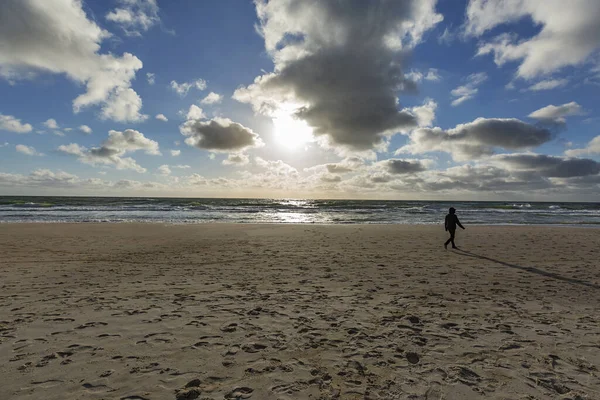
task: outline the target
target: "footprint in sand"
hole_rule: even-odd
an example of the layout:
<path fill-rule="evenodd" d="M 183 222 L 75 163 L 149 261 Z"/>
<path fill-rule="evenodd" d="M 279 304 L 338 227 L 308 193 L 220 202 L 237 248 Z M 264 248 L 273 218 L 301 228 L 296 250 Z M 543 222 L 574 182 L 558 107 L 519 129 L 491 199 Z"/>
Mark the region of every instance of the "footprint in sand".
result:
<path fill-rule="evenodd" d="M 238 387 L 227 393 L 224 397 L 226 399 L 247 399 L 251 397 L 254 390 L 255 389 L 253 389 L 249 387 Z"/>
<path fill-rule="evenodd" d="M 266 348 L 267 348 L 267 346 L 259 343 L 249 343 L 242 346 L 242 350 L 248 353 L 255 353 Z"/>
<path fill-rule="evenodd" d="M 103 322 L 99 322 L 91 321 L 93 322 L 88 322 L 79 326 L 78 326 L 74 329 L 84 329 L 92 327 L 103 326 L 109 325 L 107 323 Z"/>

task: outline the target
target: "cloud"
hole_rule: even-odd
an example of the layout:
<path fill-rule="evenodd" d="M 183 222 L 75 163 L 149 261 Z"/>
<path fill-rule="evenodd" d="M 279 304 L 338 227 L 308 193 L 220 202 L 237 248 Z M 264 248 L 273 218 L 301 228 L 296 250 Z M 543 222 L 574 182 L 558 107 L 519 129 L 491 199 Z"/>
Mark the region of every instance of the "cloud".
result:
<path fill-rule="evenodd" d="M 98 147 L 89 149 L 74 143 L 59 146 L 57 151 L 76 156 L 80 162 L 92 165 L 112 165 L 119 169 L 132 169 L 142 174 L 147 170 L 138 165 L 135 160 L 129 157 L 122 157 L 129 152 L 134 152 L 138 150 L 144 150 L 146 154 L 155 155 L 160 155 L 159 146 L 157 142 L 147 138 L 139 131 L 128 129 L 122 132 L 111 130 L 107 139 Z"/>
<path fill-rule="evenodd" d="M 569 80 L 565 79 L 547 79 L 549 80 L 544 80 L 530 86 L 526 90 L 532 91 L 536 91 L 549 90 L 557 88 L 566 86 Z"/>
<path fill-rule="evenodd" d="M 211 105 L 212 104 L 217 104 L 222 102 L 223 96 L 214 92 L 210 92 L 205 98 L 201 100 L 201 104 Z"/>
<path fill-rule="evenodd" d="M 156 119 L 161 121 L 166 122 L 168 121 L 168 118 L 163 114 L 157 114 L 155 117 Z"/>
<path fill-rule="evenodd" d="M 443 33 L 438 36 L 438 43 L 441 44 L 450 45 L 455 39 L 457 35 L 449 30 L 446 26 Z"/>
<path fill-rule="evenodd" d="M 88 19 L 80 0 L 55 0 L 35 1 L 5 0 L 0 3 L 0 76 L 13 81 L 21 79 L 31 79 L 38 73 L 64 74 L 73 81 L 86 86 L 86 92 L 78 96 L 73 102 L 73 109 L 76 113 L 84 108 L 94 105 L 102 105 L 101 117 L 123 122 L 144 120 L 140 113 L 142 102 L 138 95 L 130 87 L 137 70 L 142 69 L 142 62 L 132 54 L 124 53 L 120 58 L 110 53 L 101 54 L 101 43 L 112 35 L 108 32 L 102 29 L 92 20 Z M 126 107 L 126 112 L 118 112 L 117 107 Z"/>
<path fill-rule="evenodd" d="M 166 176 L 170 175 L 172 172 L 168 165 L 162 165 L 157 168 L 159 174 Z"/>
<path fill-rule="evenodd" d="M 171 81 L 170 88 L 182 97 L 186 96 L 191 88 L 195 88 L 199 90 L 205 90 L 207 86 L 207 82 L 202 79 L 198 79 L 194 81 L 181 83 L 177 83 L 175 80 Z"/>
<path fill-rule="evenodd" d="M 404 75 L 408 79 L 418 83 L 423 80 L 437 82 L 441 80 L 441 76 L 438 73 L 438 69 L 430 68 L 426 74 L 416 70 L 412 70 Z"/>
<path fill-rule="evenodd" d="M 525 17 L 530 17 L 534 25 L 542 27 L 538 33 L 528 38 L 522 38 L 515 34 L 504 33 L 487 42 L 481 42 L 477 55 L 494 54 L 494 62 L 500 66 L 511 61 L 520 62 L 516 75 L 527 80 L 557 71 L 565 67 L 579 65 L 586 61 L 590 55 L 600 48 L 600 2 L 593 0 L 570 0 L 567 7 L 562 0 L 546 0 L 541 8 L 539 0 L 509 0 L 505 1 L 471 0 L 467 9 L 467 20 L 465 31 L 467 35 L 479 36 L 502 24 L 515 22 Z"/>
<path fill-rule="evenodd" d="M 0 148 L 5 147 L 6 147 L 10 144 L 7 142 L 3 142 L 5 143 L 0 143 Z"/>
<path fill-rule="evenodd" d="M 103 106 L 101 116 L 104 119 L 112 119 L 110 120 L 125 122 L 125 121 L 140 122 L 147 119 L 149 115 L 143 115 L 138 112 L 142 106 L 142 101 L 139 95 L 131 88 L 117 88 L 114 92 L 108 99 L 105 105 Z"/>
<path fill-rule="evenodd" d="M 188 165 L 183 165 L 179 164 L 178 165 L 174 165 L 170 166 L 173 168 L 180 169 L 189 169 L 192 167 Z"/>
<path fill-rule="evenodd" d="M 90 134 L 92 133 L 92 129 L 89 126 L 85 125 L 81 125 L 80 127 L 79 125 L 79 130 L 84 133 L 86 134 Z"/>
<path fill-rule="evenodd" d="M 426 127 L 431 126 L 435 118 L 435 112 L 437 108 L 437 104 L 434 100 L 427 98 L 424 102 L 422 106 L 412 107 L 411 111 L 416 117 L 418 126 L 422 127 Z"/>
<path fill-rule="evenodd" d="M 328 173 L 331 174 L 344 174 L 357 171 L 365 166 L 365 161 L 361 157 L 354 156 L 344 158 L 341 162 L 335 163 L 330 163 L 317 165 L 310 167 L 304 169 L 305 172 L 310 172 L 318 174 Z"/>
<path fill-rule="evenodd" d="M 153 73 L 147 73 L 146 76 L 148 84 L 153 85 L 155 84 L 156 80 L 156 75 Z"/>
<path fill-rule="evenodd" d="M 457 106 L 470 99 L 474 97 L 478 92 L 478 86 L 488 79 L 487 75 L 484 71 L 480 73 L 475 73 L 470 75 L 466 78 L 467 84 L 456 88 L 451 91 L 451 95 L 457 98 L 452 101 L 452 106 Z"/>
<path fill-rule="evenodd" d="M 575 157 L 583 155 L 593 155 L 600 154 L 600 135 L 594 138 L 589 142 L 585 148 L 572 149 L 565 151 L 565 154 L 570 157 Z"/>
<path fill-rule="evenodd" d="M 420 154 L 428 152 L 437 151 L 450 153 L 455 161 L 466 161 L 494 154 L 494 149 L 499 148 L 511 150 L 521 150 L 539 146 L 553 139 L 552 133 L 548 129 L 528 124 L 517 119 L 479 118 L 472 122 L 458 125 L 454 128 L 447 131 L 437 128 L 418 128 L 410 134 L 410 143 L 397 150 L 395 154 Z"/>
<path fill-rule="evenodd" d="M 122 132 L 113 130 L 109 131 L 109 138 L 103 143 L 103 147 L 118 149 L 125 151 L 130 151 L 145 150 L 146 154 L 155 155 L 160 155 L 159 146 L 157 142 L 147 138 L 140 132 L 132 129 L 128 129 Z"/>
<path fill-rule="evenodd" d="M 32 131 L 32 126 L 27 123 L 23 124 L 20 119 L 18 119 L 10 115 L 6 115 L 0 114 L 0 130 L 8 131 L 17 133 L 21 134 L 23 133 L 27 133 Z"/>
<path fill-rule="evenodd" d="M 159 23 L 160 19 L 158 15 L 159 8 L 155 0 L 118 0 L 120 6 L 106 14 L 105 18 L 109 21 L 116 23 L 121 27 L 127 36 L 141 36 L 142 32 L 146 32 L 153 26 Z"/>
<path fill-rule="evenodd" d="M 297 1 L 289 0 L 269 1 L 259 0 L 255 2 L 260 24 L 259 29 L 264 39 L 266 48 L 275 65 L 274 72 L 257 77 L 250 86 L 236 90 L 233 96 L 235 100 L 251 104 L 255 112 L 272 117 L 282 109 L 289 110 L 313 128 L 314 135 L 323 138 L 325 143 L 357 150 L 368 150 L 381 145 L 386 136 L 417 125 L 415 119 L 409 112 L 398 109 L 397 94 L 403 91 L 414 91 L 415 84 L 403 76 L 402 65 L 406 53 L 421 41 L 422 35 L 444 18 L 435 12 L 435 0 L 419 0 L 392 2 L 382 0 L 339 2 L 313 0 Z"/>
<path fill-rule="evenodd" d="M 516 169 L 522 171 L 527 171 L 534 172 L 540 176 L 545 177 L 568 178 L 600 174 L 600 163 L 590 159 L 570 158 L 561 157 L 529 153 L 524 154 L 509 154 L 497 155 L 493 157 L 493 162 L 500 164 L 509 169 Z"/>
<path fill-rule="evenodd" d="M 560 123 L 565 123 L 565 117 L 581 115 L 585 115 L 586 113 L 577 102 L 571 102 L 559 106 L 551 105 L 546 106 L 531 113 L 528 117 L 543 121 L 548 121 Z"/>
<path fill-rule="evenodd" d="M 19 144 L 15 146 L 17 152 L 31 156 L 43 156 L 43 154 L 36 151 L 37 150 L 33 147 L 20 144 Z"/>
<path fill-rule="evenodd" d="M 392 174 L 404 174 L 423 172 L 428 168 L 421 161 L 417 160 L 390 159 L 389 159 L 388 160 L 382 161 L 380 165 L 384 165 L 388 172 Z"/>
<path fill-rule="evenodd" d="M 246 155 L 242 153 L 231 153 L 233 154 L 229 154 L 227 159 L 223 160 L 222 164 L 225 165 L 235 165 L 239 166 L 246 165 L 249 163 L 249 157 Z"/>
<path fill-rule="evenodd" d="M 48 119 L 42 124 L 46 127 L 50 129 L 60 129 L 60 128 L 55 119 Z"/>
<path fill-rule="evenodd" d="M 206 116 L 201 108 L 195 105 L 191 105 L 186 116 L 187 121 L 188 120 L 197 120 L 204 119 L 207 117 Z"/>
<path fill-rule="evenodd" d="M 202 121 L 195 119 L 188 120 L 184 124 L 180 126 L 180 130 L 183 135 L 188 137 L 184 141 L 190 146 L 194 146 L 198 148 L 218 152 L 224 152 L 237 151 L 253 147 L 260 147 L 264 145 L 258 134 L 246 127 L 229 119 L 218 117 L 208 121 Z"/>
<path fill-rule="evenodd" d="M 174 156 L 179 156 L 181 154 L 181 150 L 170 150 L 171 156 L 176 157 Z"/>

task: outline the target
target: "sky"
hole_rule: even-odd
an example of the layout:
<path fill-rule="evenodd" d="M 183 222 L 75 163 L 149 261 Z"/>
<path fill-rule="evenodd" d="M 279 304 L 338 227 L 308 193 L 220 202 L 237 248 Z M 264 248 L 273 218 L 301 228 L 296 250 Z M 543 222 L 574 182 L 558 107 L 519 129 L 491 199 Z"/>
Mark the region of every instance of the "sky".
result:
<path fill-rule="evenodd" d="M 0 4 L 0 195 L 58 195 L 204 197 L 242 197 L 598 201 L 600 190 L 600 1 L 592 0 L 506 0 L 336 0 L 3 0 Z"/>

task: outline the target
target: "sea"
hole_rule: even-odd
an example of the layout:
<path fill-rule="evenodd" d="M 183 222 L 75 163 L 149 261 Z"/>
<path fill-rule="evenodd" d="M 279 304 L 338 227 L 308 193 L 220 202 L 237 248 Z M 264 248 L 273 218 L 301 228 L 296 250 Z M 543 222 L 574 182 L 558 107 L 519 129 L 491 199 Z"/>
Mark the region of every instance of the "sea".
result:
<path fill-rule="evenodd" d="M 600 226 L 600 203 L 544 202 L 416 201 L 341 200 L 283 199 L 168 198 L 116 197 L 30 197 L 0 196 L 0 223 L 82 223 L 86 222 L 103 223 L 125 223 L 129 222 L 179 224 L 219 223 L 276 223 L 329 224 L 442 224 L 449 207 L 455 207 L 461 222 L 467 224 L 504 225 L 551 225 Z"/>

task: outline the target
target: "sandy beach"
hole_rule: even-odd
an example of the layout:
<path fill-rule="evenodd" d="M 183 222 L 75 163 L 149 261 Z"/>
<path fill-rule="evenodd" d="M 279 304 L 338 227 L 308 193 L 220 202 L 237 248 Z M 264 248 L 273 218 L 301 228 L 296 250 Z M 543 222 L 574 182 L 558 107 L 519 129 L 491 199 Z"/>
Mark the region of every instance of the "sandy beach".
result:
<path fill-rule="evenodd" d="M 327 226 L 323 225 L 0 224 L 0 399 L 504 399 L 600 399 L 600 230 L 582 228 L 506 226 L 468 226 L 456 236 L 461 250 L 443 250 L 446 233 L 438 226 L 366 225 Z"/>

